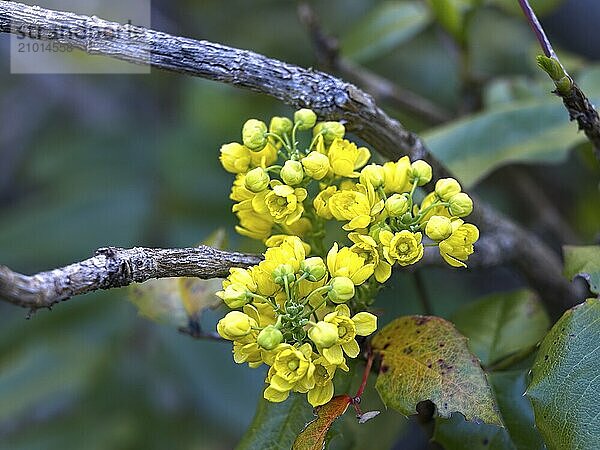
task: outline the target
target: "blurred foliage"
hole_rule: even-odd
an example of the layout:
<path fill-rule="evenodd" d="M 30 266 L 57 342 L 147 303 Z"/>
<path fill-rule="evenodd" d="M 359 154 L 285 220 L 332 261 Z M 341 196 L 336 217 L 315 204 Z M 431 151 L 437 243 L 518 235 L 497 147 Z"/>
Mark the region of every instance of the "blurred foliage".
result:
<path fill-rule="evenodd" d="M 248 118 L 290 113 L 287 107 L 267 97 L 207 81 L 153 70 L 151 75 L 9 75 L 8 36 L 0 35 L 0 118 L 0 263 L 29 274 L 89 257 L 100 246 L 190 246 L 220 226 L 232 231 L 234 221 L 227 198 L 231 179 L 219 166 L 216 153 L 221 144 L 239 139 L 239 124 Z M 439 128 L 399 110 L 388 110 L 413 130 L 425 132 L 432 147 L 478 194 L 538 233 L 553 246 L 594 242 L 600 229 L 599 170 L 589 146 L 568 119 L 545 74 L 536 69 L 534 55 L 540 52 L 527 25 L 518 14 L 506 13 L 507 1 L 495 0 L 460 17 L 463 45 L 453 39 L 417 1 L 334 0 L 314 3 L 326 29 L 341 38 L 342 53 L 402 86 L 423 96 L 454 113 L 457 120 Z M 0 352 L 0 443 L 9 449 L 115 448 L 232 449 L 253 419 L 265 373 L 233 364 L 228 349 L 217 342 L 197 341 L 139 317 L 123 289 L 87 295 L 57 306 L 53 312 L 41 311 L 25 322 L 26 312 L 1 303 Z M 154 29 L 246 48 L 307 67 L 315 65 L 309 37 L 296 18 L 295 2 L 271 0 L 152 1 Z M 522 287 L 524 282 L 509 268 L 463 272 L 422 268 L 434 314 L 447 317 L 485 293 Z M 415 422 L 389 410 L 362 426 L 348 413 L 334 424 L 333 448 L 366 448 L 375 434 L 383 447 L 421 448 L 428 440 Z M 397 316 L 424 313 L 411 273 L 397 273 L 375 305 L 382 326 Z M 540 211 L 540 197 L 507 184 L 516 160 L 551 203 L 577 240 L 565 240 Z M 523 371 L 490 376 L 501 411 L 522 406 Z M 600 99 L 600 70 L 577 55 L 558 51 L 582 86 Z M 493 439 L 510 441 L 518 448 L 538 448 L 535 435 L 515 437 L 508 421 L 508 433 Z M 206 329 L 212 329 L 221 312 L 208 310 L 200 320 Z M 230 247 L 258 251 L 255 245 L 234 236 Z M 384 409 L 375 395 L 363 401 L 373 409 Z M 550 12 L 557 2 L 532 2 Z M 522 423 L 532 423 L 531 410 L 524 409 Z M 452 448 L 440 427 L 435 436 Z M 448 5 L 478 2 L 442 2 Z M 455 414 L 449 421 L 461 422 Z"/>

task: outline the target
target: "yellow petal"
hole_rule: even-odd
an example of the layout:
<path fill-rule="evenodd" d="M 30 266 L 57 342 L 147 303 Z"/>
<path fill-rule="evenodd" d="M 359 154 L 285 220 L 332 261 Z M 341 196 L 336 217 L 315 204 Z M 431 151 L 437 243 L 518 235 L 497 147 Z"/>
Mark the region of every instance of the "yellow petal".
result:
<path fill-rule="evenodd" d="M 371 313 L 365 312 L 361 312 L 352 317 L 352 321 L 355 323 L 356 329 L 356 335 L 367 336 L 374 332 L 377 328 L 377 317 Z"/>
<path fill-rule="evenodd" d="M 354 339 L 342 345 L 342 347 L 344 351 L 349 357 L 353 358 L 357 357 L 360 352 L 360 348 L 357 342 Z"/>
<path fill-rule="evenodd" d="M 334 392 L 334 388 L 333 383 L 330 381 L 323 386 L 317 386 L 309 391 L 307 398 L 310 404 L 314 407 L 319 406 L 325 404 L 329 402 L 333 396 Z"/>
<path fill-rule="evenodd" d="M 289 391 L 283 392 L 277 391 L 270 386 L 265 389 L 264 394 L 264 398 L 269 401 L 274 402 L 282 402 L 287 399 L 289 395 Z"/>
<path fill-rule="evenodd" d="M 330 364 L 339 365 L 344 362 L 344 358 L 342 350 L 339 345 L 335 345 L 327 349 L 322 349 L 322 354 L 327 360 Z"/>

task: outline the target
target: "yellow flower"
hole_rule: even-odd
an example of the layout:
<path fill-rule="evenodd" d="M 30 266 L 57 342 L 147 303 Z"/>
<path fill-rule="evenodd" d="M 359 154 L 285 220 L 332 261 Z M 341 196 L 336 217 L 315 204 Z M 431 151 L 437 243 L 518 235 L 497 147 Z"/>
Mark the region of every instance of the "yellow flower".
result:
<path fill-rule="evenodd" d="M 250 150 L 244 146 L 238 143 L 230 143 L 222 146 L 220 150 L 220 160 L 225 170 L 231 173 L 243 173 L 248 171 L 251 161 Z"/>
<path fill-rule="evenodd" d="M 431 181 L 432 177 L 432 169 L 430 165 L 426 162 L 422 160 L 417 160 L 412 163 L 411 168 L 409 175 L 409 180 L 412 184 L 416 180 L 418 186 L 422 186 L 426 184 Z"/>
<path fill-rule="evenodd" d="M 311 220 L 306 217 L 301 217 L 300 219 L 291 224 L 287 225 L 283 224 L 281 225 L 286 234 L 301 237 L 305 236 L 312 231 L 313 227 Z M 304 247 L 310 249 L 307 243 Z M 307 250 L 307 253 L 310 253 L 310 250 Z"/>
<path fill-rule="evenodd" d="M 325 155 L 316 151 L 312 151 L 305 157 L 301 161 L 305 171 L 308 176 L 316 180 L 320 180 L 324 178 L 328 173 L 331 169 L 329 162 L 329 158 Z"/>
<path fill-rule="evenodd" d="M 473 203 L 470 197 L 465 193 L 459 193 L 449 198 L 449 204 L 448 209 L 451 215 L 457 217 L 465 217 L 472 213 L 473 207 Z"/>
<path fill-rule="evenodd" d="M 424 251 L 422 243 L 422 236 L 420 232 L 414 233 L 407 230 L 403 230 L 394 234 L 387 230 L 383 230 L 379 233 L 379 237 L 383 246 L 383 254 L 390 264 L 397 262 L 403 266 L 413 264 L 422 258 Z"/>
<path fill-rule="evenodd" d="M 421 225 L 425 224 L 430 218 L 434 216 L 451 217 L 446 207 L 439 205 L 440 206 L 435 206 L 429 210 L 425 214 L 421 219 L 420 222 Z M 416 215 L 421 211 L 423 211 L 433 204 L 440 200 L 434 192 L 429 193 L 431 194 L 426 195 L 421 204 L 419 209 L 415 206 L 414 211 Z"/>
<path fill-rule="evenodd" d="M 439 243 L 439 247 L 440 253 L 444 260 L 450 265 L 454 267 L 466 267 L 465 262 L 474 251 L 473 244 L 479 239 L 479 231 L 477 227 L 471 224 L 466 224 L 460 219 L 456 219 L 451 222 L 453 230 L 451 235 L 446 239 Z"/>
<path fill-rule="evenodd" d="M 278 148 L 282 145 L 279 143 L 273 144 L 272 142 L 268 142 L 262 150 L 258 151 L 254 151 L 250 152 L 251 162 L 252 167 L 260 167 L 265 168 L 270 166 L 276 162 L 278 158 Z"/>
<path fill-rule="evenodd" d="M 354 232 L 348 235 L 349 239 L 355 244 L 350 249 L 366 260 L 366 263 L 370 264 L 374 264 L 374 275 L 377 281 L 381 283 L 385 282 L 391 275 L 391 265 L 381 257 L 379 248 L 374 238 L 368 235 L 364 235 Z"/>
<path fill-rule="evenodd" d="M 348 301 L 353 298 L 355 294 L 355 290 L 354 283 L 350 278 L 343 276 L 336 276 L 331 279 L 330 284 L 330 289 L 327 294 L 329 299 L 334 303 L 343 303 Z"/>
<path fill-rule="evenodd" d="M 273 235 L 264 241 L 266 247 L 278 247 L 284 242 L 286 238 L 291 237 L 298 237 L 294 235 L 301 233 L 292 233 L 288 234 L 279 234 Z M 310 245 L 302 241 L 303 246 L 306 254 L 309 254 L 311 249 Z M 290 230 L 285 230 L 288 231 Z"/>
<path fill-rule="evenodd" d="M 360 176 L 360 182 L 365 184 L 369 182 L 376 188 L 383 186 L 385 180 L 385 176 L 383 167 L 377 164 L 369 164 L 362 169 Z"/>
<path fill-rule="evenodd" d="M 331 121 L 326 122 L 320 122 L 316 124 L 313 130 L 313 136 L 319 136 L 324 146 L 330 146 L 335 139 L 343 139 L 345 132 L 345 128 L 343 124 L 339 122 Z"/>
<path fill-rule="evenodd" d="M 281 286 L 274 282 L 273 275 L 276 269 L 283 265 L 289 265 L 295 274 L 299 271 L 301 262 L 305 260 L 306 252 L 302 241 L 297 236 L 283 236 L 281 243 L 275 247 L 268 248 L 264 254 L 265 258 L 258 266 L 253 273 L 253 277 L 257 284 L 259 293 L 264 296 L 271 296 L 281 290 Z"/>
<path fill-rule="evenodd" d="M 337 343 L 338 339 L 338 331 L 337 326 L 328 322 L 320 321 L 310 328 L 308 335 L 312 342 L 319 347 L 324 348 L 328 348 L 332 346 Z"/>
<path fill-rule="evenodd" d="M 298 110 L 294 113 L 294 122 L 297 124 L 298 130 L 305 131 L 310 129 L 314 127 L 316 123 L 317 117 L 315 113 L 312 110 L 305 108 Z"/>
<path fill-rule="evenodd" d="M 329 207 L 329 203 L 332 197 L 337 191 L 337 186 L 330 186 L 318 193 L 313 202 L 313 205 L 318 215 L 323 218 L 330 220 L 334 218 Z"/>
<path fill-rule="evenodd" d="M 328 153 L 329 161 L 335 175 L 344 177 L 357 178 L 360 174 L 356 170 L 364 166 L 368 161 L 371 155 L 368 149 L 364 147 L 359 148 L 353 143 L 347 140 L 341 139 L 335 139 L 330 146 Z"/>
<path fill-rule="evenodd" d="M 231 311 L 217 323 L 217 331 L 222 338 L 233 341 L 238 340 L 247 336 L 252 332 L 253 327 L 257 327 L 256 321 L 243 312 L 237 311 Z"/>
<path fill-rule="evenodd" d="M 331 277 L 346 277 L 352 280 L 355 285 L 359 285 L 365 282 L 374 272 L 374 264 L 365 264 L 365 259 L 361 257 L 347 247 L 344 247 L 338 251 L 338 244 L 334 243 L 327 255 L 327 266 Z"/>
<path fill-rule="evenodd" d="M 273 402 L 280 402 L 285 400 L 288 396 L 290 391 L 294 390 L 298 392 L 307 392 L 315 386 L 315 379 L 314 375 L 315 367 L 311 360 L 312 354 L 312 347 L 308 342 L 297 348 L 287 344 L 281 344 L 278 348 L 279 350 L 268 373 L 267 382 L 269 385 L 264 392 L 264 398 Z"/>
<path fill-rule="evenodd" d="M 401 158 L 396 162 L 386 162 L 383 166 L 385 182 L 384 183 L 384 190 L 386 194 L 409 192 L 411 188 L 411 184 L 409 180 L 409 176 L 411 169 L 410 159 L 406 156 Z"/>
<path fill-rule="evenodd" d="M 280 172 L 280 176 L 284 183 L 290 186 L 294 186 L 299 184 L 303 181 L 305 173 L 301 162 L 294 160 L 287 160 L 284 164 Z"/>
<path fill-rule="evenodd" d="M 448 201 L 452 197 L 457 194 L 461 192 L 461 187 L 457 180 L 450 178 L 445 178 L 437 181 L 435 187 L 435 193 L 440 199 L 444 201 Z"/>
<path fill-rule="evenodd" d="M 315 407 L 328 403 L 334 395 L 333 377 L 338 366 L 329 363 L 325 358 L 315 354 L 313 354 L 313 362 L 315 366 L 314 376 L 315 380 L 315 384 L 313 388 L 308 391 L 307 398 L 310 404 Z"/>
<path fill-rule="evenodd" d="M 237 174 L 232 186 L 230 197 L 231 200 L 242 203 L 249 200 L 251 201 L 255 195 L 255 193 L 247 189 L 245 185 L 246 184 L 245 177 L 246 179 L 246 174 L 239 173 L 241 174 Z M 251 206 L 251 202 L 249 203 Z"/>
<path fill-rule="evenodd" d="M 268 130 L 265 123 L 256 119 L 249 119 L 244 124 L 242 130 L 242 139 L 245 146 L 253 151 L 259 151 L 263 149 L 267 143 L 267 138 L 266 134 Z"/>
<path fill-rule="evenodd" d="M 433 240 L 438 241 L 444 240 L 450 236 L 452 232 L 452 224 L 451 220 L 447 217 L 441 216 L 432 216 L 428 221 L 425 230 L 426 235 Z"/>
<path fill-rule="evenodd" d="M 240 234 L 254 239 L 263 240 L 270 236 L 273 224 L 273 221 L 270 215 L 260 214 L 251 209 L 246 209 L 235 212 L 239 220 L 239 225 L 235 227 L 236 231 Z"/>
<path fill-rule="evenodd" d="M 359 184 L 354 185 L 356 190 L 341 190 L 333 194 L 329 201 L 329 209 L 333 216 L 338 220 L 348 220 L 349 222 L 341 228 L 348 231 L 365 228 L 373 221 L 382 210 L 384 206 L 384 202 L 377 197 L 371 184 L 367 182 L 367 185 Z"/>
<path fill-rule="evenodd" d="M 299 220 L 304 210 L 303 202 L 307 196 L 307 191 L 303 188 L 296 188 L 283 184 L 277 180 L 272 180 L 272 190 L 268 190 L 261 192 L 254 197 L 252 201 L 252 206 L 255 211 L 262 214 L 268 213 L 273 218 L 274 222 L 290 225 Z"/>
<path fill-rule="evenodd" d="M 268 173 L 262 168 L 256 167 L 248 172 L 245 176 L 244 180 L 245 188 L 253 193 L 257 193 L 262 191 L 268 188 L 270 180 Z"/>
<path fill-rule="evenodd" d="M 233 353 L 234 361 L 238 364 L 242 364 L 246 361 L 251 368 L 256 368 L 263 364 L 263 355 L 261 349 L 256 342 L 256 338 L 254 336 L 254 341 L 245 343 L 238 341 L 234 341 L 233 346 Z"/>
<path fill-rule="evenodd" d="M 330 364 L 339 365 L 344 364 L 344 353 L 351 358 L 355 358 L 360 353 L 360 348 L 355 338 L 357 335 L 366 336 L 374 332 L 377 328 L 377 317 L 367 312 L 362 312 L 357 314 L 351 318 L 349 308 L 344 303 L 336 307 L 334 311 L 326 315 L 323 321 L 335 326 L 337 329 L 338 338 L 336 344 L 326 348 L 317 347 L 319 351 Z"/>

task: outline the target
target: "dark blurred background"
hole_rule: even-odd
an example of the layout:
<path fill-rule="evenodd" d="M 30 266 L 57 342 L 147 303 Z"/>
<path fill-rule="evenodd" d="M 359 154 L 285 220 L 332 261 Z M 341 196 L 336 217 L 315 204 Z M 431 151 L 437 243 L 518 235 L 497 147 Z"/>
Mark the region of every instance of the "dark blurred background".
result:
<path fill-rule="evenodd" d="M 232 178 L 221 169 L 217 157 L 220 144 L 239 139 L 241 124 L 250 116 L 266 120 L 274 114 L 292 114 L 289 108 L 269 98 L 213 82 L 152 70 L 150 75 L 10 75 L 9 36 L 1 35 L 0 44 L 0 263 L 27 274 L 87 258 L 101 246 L 191 246 L 219 227 L 229 230 L 231 248 L 253 249 L 251 244 L 234 236 L 228 194 Z M 87 295 L 26 318 L 28 312 L 0 303 L 0 447 L 13 449 L 232 448 L 249 424 L 261 394 L 264 372 L 233 363 L 228 344 L 193 340 L 167 325 L 156 324 L 138 316 L 124 289 Z M 248 49 L 307 67 L 316 64 L 307 34 L 297 18 L 295 2 L 278 0 L 178 1 L 152 0 L 152 28 Z M 589 146 L 581 145 L 562 159 L 562 166 L 545 162 L 516 167 L 536 189 L 557 202 L 559 218 L 569 225 L 566 234 L 540 216 L 515 183 L 506 189 L 507 176 L 515 176 L 514 167 L 498 169 L 477 186 L 478 192 L 558 246 L 566 240 L 590 242 L 598 230 L 598 207 L 586 206 L 597 201 L 597 180 L 580 181 L 577 174 L 590 173 Z M 438 28 L 430 24 L 411 39 L 364 62 L 366 66 L 453 112 L 461 109 L 457 62 L 445 47 Z M 481 13 L 481 23 L 495 23 L 494 37 L 482 26 L 471 39 L 482 47 L 495 40 L 493 54 L 484 54 L 475 67 L 490 80 L 539 77 L 544 96 L 551 87 L 534 67 L 535 43 L 522 19 L 494 6 Z M 458 305 L 491 291 L 523 285 L 523 281 L 506 267 L 465 273 L 431 268 L 425 274 L 436 314 L 449 317 Z M 598 58 L 600 49 L 593 37 L 600 19 L 600 5 L 595 1 L 571 0 L 545 19 L 552 36 L 578 68 L 586 64 L 582 58 Z M 343 39 L 381 2 L 362 0 L 314 2 L 325 28 Z M 400 313 L 422 313 L 411 276 L 402 274 L 384 291 L 377 305 L 388 320 Z M 389 436 L 381 436 L 381 449 L 400 441 L 404 448 L 415 448 L 423 439 L 414 423 L 390 412 L 376 420 L 389 421 Z M 418 132 L 431 125 L 398 109 L 388 110 Z M 205 313 L 204 324 L 211 328 L 223 311 Z M 373 397 L 372 410 L 383 407 Z"/>

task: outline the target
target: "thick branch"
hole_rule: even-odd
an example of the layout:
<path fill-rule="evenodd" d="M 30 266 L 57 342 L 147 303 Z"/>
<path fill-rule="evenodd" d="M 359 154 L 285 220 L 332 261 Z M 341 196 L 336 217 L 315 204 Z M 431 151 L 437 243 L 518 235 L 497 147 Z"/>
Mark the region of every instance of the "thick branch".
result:
<path fill-rule="evenodd" d="M 258 256 L 224 251 L 205 246 L 194 248 L 168 249 L 135 248 L 127 249 L 111 247 L 99 249 L 92 258 L 60 268 L 30 276 L 19 274 L 4 266 L 0 266 L 0 297 L 14 304 L 34 310 L 51 306 L 70 297 L 98 290 L 127 286 L 135 282 L 143 282 L 154 278 L 177 277 L 197 277 L 205 279 L 226 277 L 231 267 L 247 267 L 257 264 L 262 258 Z"/>
<path fill-rule="evenodd" d="M 55 39 L 58 33 L 60 42 L 72 45 L 92 54 L 98 54 L 227 83 L 272 96 L 290 105 L 312 108 L 322 118 L 345 121 L 348 128 L 373 146 L 382 155 L 395 159 L 407 153 L 413 160 L 426 159 L 432 166 L 436 179 L 453 175 L 429 153 L 422 140 L 380 109 L 371 97 L 353 85 L 327 74 L 278 61 L 250 51 L 236 49 L 213 43 L 174 36 L 153 30 L 110 22 L 66 12 L 53 11 L 12 2 L 0 1 L 0 32 L 34 34 L 43 39 Z M 493 264 L 514 263 L 535 288 L 541 293 L 549 308 L 556 315 L 579 300 L 577 294 L 563 276 L 560 258 L 532 234 L 512 222 L 479 200 L 475 200 L 478 205 L 471 218 L 489 238 L 484 251 L 479 245 L 477 252 L 490 264 L 492 255 L 496 258 Z"/>

